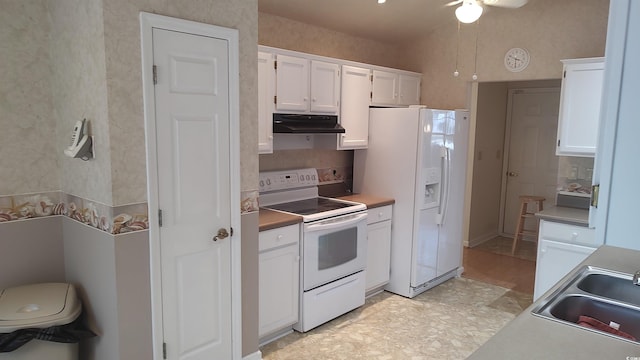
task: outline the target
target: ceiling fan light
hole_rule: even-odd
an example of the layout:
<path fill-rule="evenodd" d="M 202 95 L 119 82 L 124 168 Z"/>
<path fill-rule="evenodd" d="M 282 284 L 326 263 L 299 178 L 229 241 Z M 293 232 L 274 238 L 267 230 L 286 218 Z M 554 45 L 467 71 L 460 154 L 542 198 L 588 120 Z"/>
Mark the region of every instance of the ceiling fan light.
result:
<path fill-rule="evenodd" d="M 455 13 L 456 17 L 460 22 L 467 23 L 472 23 L 478 20 L 482 14 L 483 8 L 474 1 L 464 1 L 462 5 L 456 9 Z"/>
<path fill-rule="evenodd" d="M 386 0 L 377 0 L 378 5 L 379 4 L 382 4 L 386 2 Z"/>

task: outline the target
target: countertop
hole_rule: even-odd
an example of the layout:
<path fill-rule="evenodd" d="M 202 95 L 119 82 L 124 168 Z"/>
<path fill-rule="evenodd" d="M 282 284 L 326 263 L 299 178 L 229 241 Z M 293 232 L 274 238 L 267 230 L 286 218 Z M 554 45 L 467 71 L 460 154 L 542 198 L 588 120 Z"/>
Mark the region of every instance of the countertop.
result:
<path fill-rule="evenodd" d="M 580 209 L 568 207 L 557 206 L 553 206 L 541 211 L 534 214 L 541 219 L 565 223 L 582 226 L 588 226 L 589 214 L 589 210 L 585 209 Z"/>
<path fill-rule="evenodd" d="M 339 199 L 361 203 L 365 204 L 368 209 L 388 205 L 394 204 L 395 202 L 394 198 L 389 198 L 373 196 L 366 194 L 354 194 L 350 195 L 336 197 Z"/>
<path fill-rule="evenodd" d="M 259 208 L 259 231 L 263 231 L 303 222 L 301 216 L 294 215 L 262 208 Z M 365 204 L 369 208 L 373 208 L 388 205 L 395 203 L 395 199 L 367 195 L 365 194 L 353 194 L 351 195 L 336 197 L 336 198 Z"/>
<path fill-rule="evenodd" d="M 263 231 L 294 224 L 301 223 L 303 219 L 299 216 L 277 211 L 261 208 L 259 210 L 259 231 Z"/>
<path fill-rule="evenodd" d="M 616 359 L 622 360 L 640 358 L 640 345 L 593 332 L 532 315 L 531 311 L 546 297 L 568 279 L 584 265 L 592 265 L 627 273 L 633 273 L 640 268 L 640 251 L 624 249 L 605 245 L 599 248 L 538 300 L 498 332 L 468 358 L 473 360 L 490 359 Z"/>

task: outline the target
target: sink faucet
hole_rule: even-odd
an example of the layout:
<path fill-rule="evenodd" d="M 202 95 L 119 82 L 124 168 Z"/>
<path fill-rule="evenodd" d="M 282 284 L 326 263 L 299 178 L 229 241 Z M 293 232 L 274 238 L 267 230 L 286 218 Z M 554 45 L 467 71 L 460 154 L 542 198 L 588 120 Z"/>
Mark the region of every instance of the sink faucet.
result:
<path fill-rule="evenodd" d="M 640 270 L 639 270 L 635 272 L 633 276 L 633 280 L 632 281 L 634 285 L 636 285 L 640 286 Z"/>

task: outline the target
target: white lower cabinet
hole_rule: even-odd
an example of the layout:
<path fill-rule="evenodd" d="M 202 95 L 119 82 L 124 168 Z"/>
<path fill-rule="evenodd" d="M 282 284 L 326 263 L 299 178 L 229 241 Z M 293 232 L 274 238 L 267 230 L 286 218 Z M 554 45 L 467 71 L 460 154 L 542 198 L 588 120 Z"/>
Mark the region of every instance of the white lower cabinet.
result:
<path fill-rule="evenodd" d="M 299 297 L 299 256 L 300 226 L 297 224 L 259 232 L 259 335 L 261 343 L 266 343 L 269 339 L 281 331 L 285 331 L 298 321 Z"/>
<path fill-rule="evenodd" d="M 392 209 L 392 204 L 380 207 L 368 209 L 367 243 L 366 294 L 371 295 L 381 290 L 383 286 L 389 282 L 390 270 L 391 227 Z"/>
<path fill-rule="evenodd" d="M 558 223 L 541 220 L 540 225 L 534 291 L 533 300 L 535 301 L 539 298 L 580 263 L 596 250 L 595 244 L 592 246 L 585 246 L 580 244 L 589 243 L 584 241 L 585 238 L 591 239 L 595 230 L 579 226 Z M 581 237 L 584 242 L 579 242 Z"/>

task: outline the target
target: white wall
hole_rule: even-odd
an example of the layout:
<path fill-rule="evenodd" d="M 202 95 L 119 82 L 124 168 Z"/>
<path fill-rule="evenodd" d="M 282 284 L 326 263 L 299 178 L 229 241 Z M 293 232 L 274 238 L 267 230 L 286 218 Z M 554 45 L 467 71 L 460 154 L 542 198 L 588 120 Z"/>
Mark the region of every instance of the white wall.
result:
<path fill-rule="evenodd" d="M 640 123 L 638 119 L 638 93 L 637 86 L 640 82 L 640 8 L 640 1 L 620 0 L 612 3 L 612 13 L 624 18 L 616 18 L 617 22 L 611 24 L 610 32 L 613 36 L 608 39 L 612 46 L 607 48 L 607 60 L 605 74 L 605 91 L 601 121 L 605 122 L 605 137 L 600 139 L 596 166 L 606 170 L 601 176 L 601 198 L 598 223 L 596 225 L 597 235 L 605 234 L 605 244 L 640 250 L 640 238 L 638 234 L 637 225 L 640 214 L 640 193 L 637 189 L 640 176 L 640 168 L 637 163 L 640 152 Z M 614 93 L 619 90 L 619 97 Z M 610 173 L 610 180 L 606 178 Z M 625 30 L 627 18 L 628 24 Z"/>
<path fill-rule="evenodd" d="M 152 359 L 151 328 L 151 307 L 149 277 L 149 268 L 148 231 L 143 231 L 124 234 L 114 236 L 63 216 L 62 230 L 64 237 L 64 246 L 66 281 L 76 285 L 91 327 L 98 336 L 81 343 L 81 359 L 86 360 L 137 359 Z"/>
<path fill-rule="evenodd" d="M 26 284 L 44 282 L 65 282 L 65 277 L 63 243 L 62 236 L 62 216 L 52 216 L 0 223 L 0 289 Z"/>
<path fill-rule="evenodd" d="M 468 246 L 474 246 L 498 235 L 502 173 L 503 153 L 507 104 L 507 84 L 503 82 L 485 83 L 478 84 L 478 103 L 476 117 L 475 142 L 473 165 L 471 208 L 469 228 Z"/>

